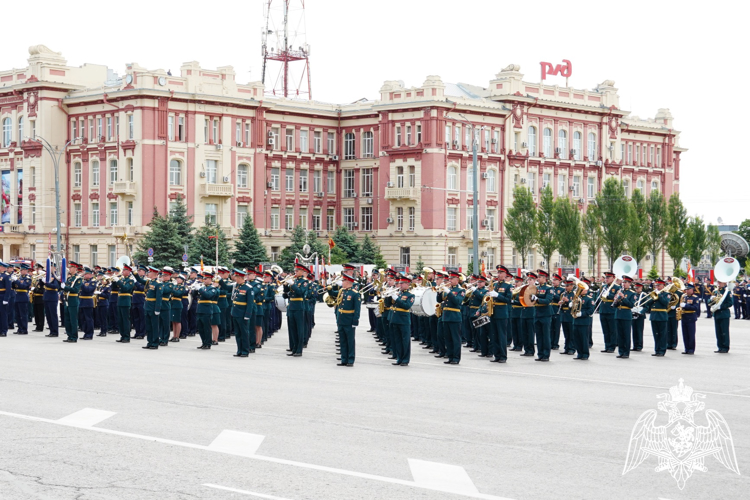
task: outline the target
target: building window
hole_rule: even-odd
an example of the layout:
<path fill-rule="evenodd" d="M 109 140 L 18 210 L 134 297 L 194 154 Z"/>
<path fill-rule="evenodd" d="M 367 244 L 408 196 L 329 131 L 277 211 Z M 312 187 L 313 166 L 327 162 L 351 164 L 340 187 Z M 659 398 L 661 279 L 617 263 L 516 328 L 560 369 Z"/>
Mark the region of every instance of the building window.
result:
<path fill-rule="evenodd" d="M 300 148 L 302 153 L 308 153 L 309 151 L 309 130 L 301 130 L 300 133 Z"/>
<path fill-rule="evenodd" d="M 415 168 L 414 166 L 410 166 L 408 167 L 409 177 L 409 187 L 413 189 L 416 185 L 416 181 Z"/>
<path fill-rule="evenodd" d="M 212 134 L 213 144 L 219 144 L 219 120 L 214 118 L 213 123 Z"/>
<path fill-rule="evenodd" d="M 81 227 L 82 225 L 82 208 L 81 203 L 74 203 L 74 227 Z"/>
<path fill-rule="evenodd" d="M 293 192 L 294 190 L 294 170 L 292 169 L 286 169 L 285 172 L 285 188 L 286 192 Z"/>
<path fill-rule="evenodd" d="M 279 141 L 280 139 L 280 129 L 277 127 L 273 127 L 271 130 L 271 135 L 270 140 L 271 144 L 271 149 L 275 150 L 279 150 L 281 146 Z M 295 132 L 292 130 L 292 134 Z"/>
<path fill-rule="evenodd" d="M 117 226 L 118 222 L 118 206 L 117 202 L 113 202 L 111 203 L 110 204 L 110 216 L 109 225 L 112 226 Z"/>
<path fill-rule="evenodd" d="M 271 171 L 271 189 L 274 191 L 279 191 L 280 189 L 280 169 L 278 168 L 272 168 Z"/>
<path fill-rule="evenodd" d="M 414 231 L 415 231 L 416 216 L 415 211 L 415 207 L 409 207 L 408 210 L 409 219 L 409 223 L 408 230 L 413 232 Z"/>
<path fill-rule="evenodd" d="M 70 135 L 72 140 L 75 141 L 77 138 L 77 121 L 72 119 L 71 124 L 71 131 Z"/>
<path fill-rule="evenodd" d="M 294 208 L 291 206 L 287 206 L 285 209 L 285 229 L 288 230 L 292 230 L 294 226 Z"/>
<path fill-rule="evenodd" d="M 271 262 L 277 262 L 278 259 L 280 255 L 280 247 L 276 246 L 272 246 L 271 249 L 271 255 L 270 253 Z"/>
<path fill-rule="evenodd" d="M 206 182 L 210 184 L 217 184 L 217 160 L 206 160 Z"/>
<path fill-rule="evenodd" d="M 327 138 L 328 154 L 331 155 L 335 155 L 336 153 L 335 142 L 335 135 L 332 131 L 327 133 Z"/>
<path fill-rule="evenodd" d="M 363 135 L 363 158 L 374 158 L 374 137 L 372 132 L 365 132 Z"/>
<path fill-rule="evenodd" d="M 172 115 L 171 114 L 168 118 L 168 140 L 170 141 L 174 141 L 174 125 L 175 123 L 174 118 L 176 118 Z"/>
<path fill-rule="evenodd" d="M 547 173 L 543 173 L 543 180 L 542 189 L 546 189 L 551 183 L 551 175 L 553 174 Z"/>
<path fill-rule="evenodd" d="M 532 250 L 528 253 L 527 260 L 527 264 L 530 269 L 534 269 L 535 267 L 535 256 Z"/>
<path fill-rule="evenodd" d="M 494 269 L 495 267 L 495 249 L 493 248 L 488 248 L 487 251 L 487 269 Z"/>
<path fill-rule="evenodd" d="M 645 195 L 644 186 L 644 181 L 642 180 L 638 180 L 636 185 L 638 190 L 643 194 Z"/>
<path fill-rule="evenodd" d="M 355 228 L 354 208 L 344 208 L 343 211 L 344 224 L 347 229 L 351 231 Z"/>
<path fill-rule="evenodd" d="M 248 165 L 244 164 L 239 164 L 237 171 L 237 183 L 238 187 L 243 188 L 248 187 Z M 237 226 L 240 227 L 242 226 Z"/>
<path fill-rule="evenodd" d="M 530 126 L 528 129 L 528 143 L 529 155 L 533 157 L 537 155 L 537 146 L 536 139 L 537 141 L 536 127 Z"/>
<path fill-rule="evenodd" d="M 278 207 L 272 207 L 271 210 L 271 229 L 274 230 L 278 230 L 280 227 L 280 208 Z"/>
<path fill-rule="evenodd" d="M 399 166 L 398 168 L 397 166 L 397 188 L 403 188 L 404 186 L 404 168 L 403 166 Z"/>
<path fill-rule="evenodd" d="M 495 231 L 496 211 L 496 209 L 488 209 L 486 212 L 487 219 L 488 223 L 487 229 L 491 231 Z"/>
<path fill-rule="evenodd" d="M 401 128 L 401 126 L 396 126 L 396 147 L 400 147 L 402 143 Z"/>
<path fill-rule="evenodd" d="M 560 156 L 563 160 L 568 158 L 568 149 L 567 132 L 564 130 L 558 130 L 558 147 L 560 150 Z"/>
<path fill-rule="evenodd" d="M 82 181 L 82 168 L 80 163 L 75 163 L 74 166 L 74 170 L 73 181 L 74 187 L 81 187 Z"/>
<path fill-rule="evenodd" d="M 473 191 L 474 189 L 474 171 L 473 167 L 468 167 L 467 170 L 466 190 L 469 191 Z"/>
<path fill-rule="evenodd" d="M 447 231 L 457 231 L 456 223 L 457 225 L 457 207 L 447 207 Z"/>
<path fill-rule="evenodd" d="M 179 116 L 178 121 L 178 140 L 181 141 L 185 141 L 185 117 L 183 116 Z"/>
<path fill-rule="evenodd" d="M 372 207 L 361 207 L 361 231 L 372 231 Z"/>
<path fill-rule="evenodd" d="M 109 180 L 110 184 L 113 184 L 118 181 L 118 163 L 116 159 L 111 159 L 109 163 Z"/>
<path fill-rule="evenodd" d="M 300 171 L 300 192 L 303 193 L 307 193 L 308 191 L 308 169 L 304 169 Z"/>
<path fill-rule="evenodd" d="M 312 221 L 312 229 L 315 231 L 321 231 L 321 209 L 319 208 L 314 208 L 313 212 Z"/>
<path fill-rule="evenodd" d="M 100 185 L 100 169 L 98 160 L 92 160 L 92 186 L 96 187 Z"/>
<path fill-rule="evenodd" d="M 235 126 L 235 141 L 238 147 L 242 140 L 242 122 L 240 121 L 236 121 Z"/>
<path fill-rule="evenodd" d="M 300 208 L 299 211 L 299 224 L 302 228 L 307 229 L 308 227 L 308 209 L 306 208 Z"/>
<path fill-rule="evenodd" d="M 37 186 L 36 179 L 36 168 L 32 166 L 31 168 L 30 166 L 30 177 L 29 181 L 31 187 L 35 187 Z"/>
<path fill-rule="evenodd" d="M 403 208 L 398 206 L 397 211 L 397 231 L 403 231 L 404 215 Z"/>
<path fill-rule="evenodd" d="M 127 161 L 129 176 L 129 181 L 133 182 L 134 180 L 134 159 L 132 158 L 128 158 Z"/>
<path fill-rule="evenodd" d="M 94 267 L 98 265 L 98 246 L 96 245 L 91 245 L 90 248 L 91 255 L 90 260 L 90 264 L 93 268 Z"/>
<path fill-rule="evenodd" d="M 174 159 L 170 161 L 169 176 L 169 184 L 172 185 L 178 186 L 182 184 L 181 173 L 181 161 Z"/>
<path fill-rule="evenodd" d="M 658 192 L 659 190 L 658 182 L 655 180 L 654 179 L 651 183 L 651 192 Z"/>
<path fill-rule="evenodd" d="M 111 267 L 115 266 L 117 260 L 117 256 L 116 245 L 108 245 L 108 266 Z"/>
<path fill-rule="evenodd" d="M 593 133 L 588 133 L 588 149 L 587 154 L 589 161 L 596 161 L 596 135 Z"/>
<path fill-rule="evenodd" d="M 448 168 L 447 185 L 447 189 L 452 190 L 458 190 L 457 183 L 457 171 L 455 166 L 449 166 Z"/>
<path fill-rule="evenodd" d="M 471 140 L 471 129 L 467 126 L 468 127 L 464 127 L 464 135 L 465 135 L 464 139 L 464 143 L 468 149 L 469 147 L 473 145 L 473 144 Z"/>
<path fill-rule="evenodd" d="M 127 209 L 126 216 L 127 220 L 126 222 L 128 226 L 132 226 L 133 222 L 134 202 L 130 201 L 129 200 L 126 204 L 126 211 Z"/>
<path fill-rule="evenodd" d="M 582 135 L 580 131 L 574 132 L 573 140 L 574 160 L 578 161 L 582 160 Z"/>
<path fill-rule="evenodd" d="M 410 266 L 410 247 L 401 247 L 400 250 L 400 265 L 405 266 Z"/>
<path fill-rule="evenodd" d="M 370 168 L 361 169 L 362 189 L 362 197 L 372 197 L 373 193 L 373 170 Z"/>
<path fill-rule="evenodd" d="M 217 204 L 207 203 L 205 206 L 205 220 L 204 218 L 206 224 L 217 224 L 217 220 L 218 208 Z"/>
<path fill-rule="evenodd" d="M 76 244 L 74 244 L 73 246 L 72 244 L 73 250 L 73 260 L 76 262 L 80 262 L 80 245 Z"/>
<path fill-rule="evenodd" d="M 532 196 L 536 196 L 536 173 L 534 172 L 528 172 L 527 175 L 527 186 L 528 188 L 531 192 Z"/>
<path fill-rule="evenodd" d="M 650 146 L 649 153 L 649 162 L 652 167 L 654 164 L 654 146 Z"/>
<path fill-rule="evenodd" d="M 21 144 L 24 139 L 24 119 L 22 116 L 18 118 L 18 129 L 17 144 Z"/>
<path fill-rule="evenodd" d="M 450 124 L 446 124 L 445 127 L 445 137 L 446 149 L 450 148 L 451 140 L 451 134 L 452 128 Z"/>
<path fill-rule="evenodd" d="M 628 180 L 623 180 L 623 186 L 626 198 L 630 198 L 630 181 Z"/>
<path fill-rule="evenodd" d="M 580 197 L 580 187 L 581 177 L 579 176 L 573 176 L 573 195 L 576 199 Z"/>
<path fill-rule="evenodd" d="M 321 193 L 322 191 L 322 171 L 318 170 L 316 170 L 313 174 L 313 192 L 316 193 Z"/>
<path fill-rule="evenodd" d="M 421 144 L 422 142 L 422 126 L 421 124 L 417 124 L 416 127 L 416 140 L 417 144 Z"/>
<path fill-rule="evenodd" d="M 336 192 L 335 187 L 335 172 L 333 171 L 328 171 L 327 174 L 327 193 L 329 194 L 333 194 Z"/>
<path fill-rule="evenodd" d="M 355 179 L 354 170 L 348 169 L 344 171 L 344 197 L 350 198 L 356 196 L 355 187 Z"/>
<path fill-rule="evenodd" d="M 134 137 L 134 116 L 133 114 L 129 114 L 127 115 L 128 127 L 128 139 L 133 141 Z"/>
<path fill-rule="evenodd" d="M 486 173 L 487 179 L 486 188 L 486 192 L 491 193 L 495 193 L 497 188 L 496 183 L 496 177 L 494 169 L 488 169 Z"/>
<path fill-rule="evenodd" d="M 546 127 L 543 132 L 543 153 L 546 158 L 553 158 L 552 149 L 552 130 Z"/>
<path fill-rule="evenodd" d="M 493 135 L 493 152 L 498 154 L 499 150 L 500 136 L 500 132 L 496 130 Z"/>
<path fill-rule="evenodd" d="M 640 165 L 641 163 L 641 148 L 640 144 L 636 145 L 635 161 L 636 165 Z"/>
<path fill-rule="evenodd" d="M 447 265 L 450 266 L 456 266 L 457 264 L 457 252 L 458 248 L 456 247 L 448 247 L 447 256 L 448 260 Z"/>
<path fill-rule="evenodd" d="M 96 122 L 97 120 L 97 134 L 96 138 L 98 142 L 104 138 L 103 132 L 102 119 L 101 117 L 97 117 Z"/>
<path fill-rule="evenodd" d="M 633 146 L 632 144 L 628 144 L 627 147 L 627 164 L 629 165 L 633 165 L 632 158 Z"/>
<path fill-rule="evenodd" d="M 107 136 L 106 134 L 107 139 L 111 141 L 113 137 L 112 118 L 111 116 L 107 116 L 106 119 L 106 128 Z"/>
<path fill-rule="evenodd" d="M 32 202 L 30 205 L 31 209 L 31 223 L 35 225 L 36 225 L 37 221 L 36 220 L 36 207 L 35 203 Z"/>
<path fill-rule="evenodd" d="M 344 155 L 344 159 L 347 160 L 351 159 L 355 159 L 355 135 L 352 133 L 346 133 L 345 136 L 344 147 L 345 145 Z"/>
<path fill-rule="evenodd" d="M 474 226 L 474 217 L 473 219 L 474 212 L 473 207 L 470 207 L 466 209 L 466 229 L 469 230 L 473 230 Z"/>
<path fill-rule="evenodd" d="M 656 150 L 656 166 L 661 167 L 661 148 L 657 147 Z"/>
<path fill-rule="evenodd" d="M 100 206 L 98 202 L 94 202 L 93 204 L 92 202 L 92 227 L 99 227 L 100 225 Z"/>
<path fill-rule="evenodd" d="M 407 125 L 406 128 L 406 144 L 407 146 L 412 144 L 412 127 L 411 125 Z"/>
<path fill-rule="evenodd" d="M 314 151 L 317 155 L 322 153 L 322 133 L 319 131 L 315 131 L 314 134 Z"/>
<path fill-rule="evenodd" d="M 589 199 L 593 199 L 595 194 L 595 178 L 593 177 L 588 177 L 587 180 L 587 195 Z"/>
<path fill-rule="evenodd" d="M 88 121 L 88 141 L 91 143 L 95 142 L 94 133 L 94 122 L 93 118 L 89 118 Z"/>
<path fill-rule="evenodd" d="M 326 230 L 329 231 L 333 231 L 335 227 L 335 209 L 331 208 L 328 208 L 327 211 Z"/>
<path fill-rule="evenodd" d="M 36 260 L 36 245 L 34 244 L 30 244 L 30 256 L 31 260 Z"/>

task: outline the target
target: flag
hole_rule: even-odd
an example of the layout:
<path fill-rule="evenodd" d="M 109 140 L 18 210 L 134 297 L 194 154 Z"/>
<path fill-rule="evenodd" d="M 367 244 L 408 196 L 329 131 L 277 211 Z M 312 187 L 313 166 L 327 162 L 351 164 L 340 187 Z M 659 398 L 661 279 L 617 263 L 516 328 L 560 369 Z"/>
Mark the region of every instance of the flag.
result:
<path fill-rule="evenodd" d="M 332 250 L 336 245 L 333 239 L 329 237 L 328 243 L 329 249 L 331 249 Z"/>
<path fill-rule="evenodd" d="M 694 284 L 694 271 L 691 266 L 690 262 L 688 260 L 687 265 L 687 273 L 686 271 L 687 278 L 687 282 L 691 284 Z"/>
<path fill-rule="evenodd" d="M 484 260 L 481 260 L 481 275 L 486 277 L 485 269 L 485 265 Z"/>
<path fill-rule="evenodd" d="M 203 273 L 204 269 L 203 257 L 201 254 L 200 259 L 200 265 L 201 273 Z"/>

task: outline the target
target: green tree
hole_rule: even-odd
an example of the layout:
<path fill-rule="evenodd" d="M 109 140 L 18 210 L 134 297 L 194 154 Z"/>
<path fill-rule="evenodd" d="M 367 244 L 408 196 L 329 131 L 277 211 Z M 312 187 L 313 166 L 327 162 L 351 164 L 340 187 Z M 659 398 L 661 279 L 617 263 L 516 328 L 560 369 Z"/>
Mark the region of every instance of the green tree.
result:
<path fill-rule="evenodd" d="M 193 236 L 189 251 L 191 255 L 198 259 L 203 256 L 204 265 L 208 265 L 212 266 L 216 265 L 216 238 L 218 235 L 219 253 L 218 265 L 223 266 L 230 266 L 230 255 L 225 234 L 217 224 L 208 223 L 200 227 Z"/>
<path fill-rule="evenodd" d="M 617 179 L 611 177 L 606 179 L 602 191 L 596 195 L 596 203 L 600 214 L 603 242 L 603 248 L 609 259 L 609 267 L 622 254 L 626 247 L 628 210 L 628 200 L 621 182 Z"/>
<path fill-rule="evenodd" d="M 655 190 L 652 190 L 649 197 L 646 205 L 648 218 L 648 224 L 646 229 L 648 241 L 648 247 L 654 259 L 653 264 L 655 267 L 657 258 L 664 244 L 667 231 L 666 227 L 667 211 L 666 202 L 662 194 Z"/>
<path fill-rule="evenodd" d="M 551 261 L 553 253 L 558 249 L 559 243 L 554 224 L 554 218 L 555 202 L 553 193 L 549 184 L 542 192 L 540 196 L 540 200 L 536 216 L 537 245 L 541 254 L 544 259 L 547 270 L 551 269 Z"/>
<path fill-rule="evenodd" d="M 526 268 L 526 259 L 529 252 L 537 242 L 537 228 L 535 223 L 536 217 L 536 207 L 531 192 L 523 186 L 518 186 L 513 191 L 514 198 L 512 206 L 508 208 L 507 215 L 505 222 L 505 230 L 508 237 L 513 243 L 516 250 L 520 255 L 522 262 L 522 267 Z"/>
<path fill-rule="evenodd" d="M 187 207 L 184 202 L 182 195 L 178 195 L 174 205 L 169 212 L 169 220 L 175 225 L 178 234 L 183 245 L 190 245 L 194 229 L 192 223 L 193 216 L 187 214 Z"/>
<path fill-rule="evenodd" d="M 707 228 L 706 243 L 706 249 L 709 255 L 712 267 L 716 263 L 717 263 L 722 254 L 721 243 L 721 236 L 718 227 L 710 223 Z"/>
<path fill-rule="evenodd" d="M 154 251 L 152 266 L 160 268 L 166 266 L 170 266 L 177 270 L 181 269 L 182 255 L 184 251 L 182 240 L 178 234 L 177 227 L 171 222 L 170 218 L 161 216 L 156 208 L 154 208 L 152 219 L 148 224 L 149 230 L 143 238 L 139 241 L 137 249 L 132 258 L 140 264 L 146 264 L 148 260 L 147 250 L 152 247 Z"/>
<path fill-rule="evenodd" d="M 336 265 L 341 265 L 351 262 L 347 255 L 340 247 L 337 246 L 332 249 L 330 254 L 331 264 Z"/>
<path fill-rule="evenodd" d="M 646 200 L 641 191 L 637 189 L 633 193 L 630 202 L 628 215 L 626 224 L 627 228 L 627 232 L 626 237 L 628 253 L 633 257 L 639 265 L 645 257 L 648 251 L 648 234 L 646 230 L 648 226 L 648 216 L 646 206 Z"/>
<path fill-rule="evenodd" d="M 595 271 L 599 252 L 603 244 L 603 235 L 601 225 L 601 219 L 600 212 L 597 206 L 593 205 L 589 205 L 582 219 L 582 225 L 584 241 L 586 245 L 592 263 L 592 267 L 588 272 L 593 275 Z"/>
<path fill-rule="evenodd" d="M 350 233 L 345 226 L 338 226 L 334 232 L 332 238 L 338 248 L 339 246 L 347 256 L 350 261 L 354 261 L 357 257 L 359 253 L 359 245 L 354 234 Z"/>
<path fill-rule="evenodd" d="M 319 239 L 318 240 L 316 231 L 307 231 L 307 243 L 310 248 L 310 255 L 317 252 L 319 259 L 319 263 L 323 256 L 327 261 L 328 257 L 328 245 Z"/>
<path fill-rule="evenodd" d="M 303 249 L 306 243 L 307 245 L 307 235 L 305 230 L 302 226 L 298 225 L 292 231 L 290 238 L 291 242 L 289 246 L 285 247 L 281 252 L 279 259 L 279 264 L 286 272 L 293 272 L 296 256 L 298 253 L 304 255 Z"/>
<path fill-rule="evenodd" d="M 422 259 L 421 255 L 418 255 L 418 259 L 416 263 L 416 267 L 414 271 L 414 273 L 419 274 L 421 274 L 425 265 L 424 261 Z"/>
<path fill-rule="evenodd" d="M 734 232 L 742 237 L 747 241 L 750 242 L 750 219 L 745 219 L 739 226 L 737 231 Z M 745 268 L 748 257 L 747 255 L 741 257 L 737 256 L 738 261 L 739 261 L 741 266 Z"/>
<path fill-rule="evenodd" d="M 376 266 L 376 268 L 381 269 L 387 267 L 387 265 L 381 253 L 379 245 L 376 244 L 374 240 L 365 235 L 361 245 L 359 254 L 357 258 L 357 262 L 364 264 L 371 264 Z M 418 261 L 417 265 L 419 265 Z"/>
<path fill-rule="evenodd" d="M 582 225 L 581 214 L 577 207 L 576 203 L 565 197 L 560 197 L 555 202 L 553 214 L 554 231 L 558 241 L 558 250 L 561 256 L 571 263 L 578 263 L 581 251 L 582 231 Z"/>
<path fill-rule="evenodd" d="M 673 261 L 673 265 L 675 270 L 679 269 L 682 260 L 686 253 L 686 232 L 688 219 L 687 212 L 680 199 L 678 194 L 674 193 L 670 198 L 667 208 L 667 232 L 666 245 L 667 253 Z"/>
<path fill-rule="evenodd" d="M 706 249 L 707 234 L 703 219 L 698 216 L 689 218 L 686 234 L 686 253 L 690 261 L 692 267 L 696 267 L 699 263 Z"/>
<path fill-rule="evenodd" d="M 245 220 L 235 244 L 234 249 L 231 253 L 231 256 L 234 261 L 233 265 L 237 268 L 256 268 L 262 262 L 268 261 L 268 255 L 266 249 L 261 240 L 258 232 L 253 222 L 252 217 L 247 217 Z"/>
<path fill-rule="evenodd" d="M 656 266 L 652 266 L 647 276 L 649 279 L 654 280 L 660 277 L 660 274 Z"/>

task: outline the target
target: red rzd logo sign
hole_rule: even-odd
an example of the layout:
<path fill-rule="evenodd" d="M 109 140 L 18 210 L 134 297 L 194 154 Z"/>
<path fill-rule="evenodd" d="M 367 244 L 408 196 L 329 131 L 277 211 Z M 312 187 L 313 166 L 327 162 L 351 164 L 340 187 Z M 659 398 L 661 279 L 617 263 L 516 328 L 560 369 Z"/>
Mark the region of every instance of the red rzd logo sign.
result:
<path fill-rule="evenodd" d="M 552 63 L 546 62 L 540 62 L 541 70 L 542 80 L 545 80 L 547 75 L 560 75 L 567 78 L 571 76 L 572 72 L 572 63 L 568 60 L 564 60 L 562 65 L 559 64 L 553 67 Z"/>

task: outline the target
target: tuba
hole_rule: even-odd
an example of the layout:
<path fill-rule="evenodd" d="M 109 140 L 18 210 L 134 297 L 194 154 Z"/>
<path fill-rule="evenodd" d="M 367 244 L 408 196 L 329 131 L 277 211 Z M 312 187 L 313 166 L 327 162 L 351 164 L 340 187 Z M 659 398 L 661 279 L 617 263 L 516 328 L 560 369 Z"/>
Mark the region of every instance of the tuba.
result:
<path fill-rule="evenodd" d="M 583 303 L 582 296 L 588 293 L 589 288 L 587 284 L 581 281 L 576 278 L 576 288 L 573 299 L 570 301 L 569 310 L 571 316 L 575 318 L 577 314 L 581 311 Z"/>
<path fill-rule="evenodd" d="M 720 296 L 717 294 L 712 297 L 709 303 L 712 312 L 717 311 L 729 293 L 733 291 L 735 285 L 734 281 L 739 273 L 740 269 L 739 261 L 731 257 L 725 257 L 718 262 L 714 269 L 714 276 L 717 281 L 727 283 L 726 289 L 723 295 Z"/>

